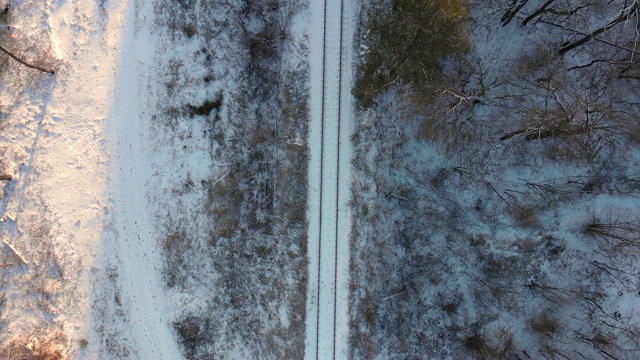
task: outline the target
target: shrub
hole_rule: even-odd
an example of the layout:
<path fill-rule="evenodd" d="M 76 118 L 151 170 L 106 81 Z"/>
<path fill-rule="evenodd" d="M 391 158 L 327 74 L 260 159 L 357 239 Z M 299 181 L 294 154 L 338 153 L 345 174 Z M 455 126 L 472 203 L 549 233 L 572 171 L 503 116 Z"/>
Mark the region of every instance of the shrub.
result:
<path fill-rule="evenodd" d="M 483 356 L 489 353 L 489 348 L 486 339 L 482 333 L 478 332 L 475 332 L 464 338 L 463 343 L 464 348 L 470 352 L 478 356 Z"/>
<path fill-rule="evenodd" d="M 547 311 L 545 311 L 533 317 L 529 322 L 529 326 L 537 333 L 543 335 L 551 336 L 555 334 L 561 330 L 562 326 L 558 318 L 553 315 Z"/>
<path fill-rule="evenodd" d="M 202 105 L 196 105 L 188 104 L 187 106 L 189 110 L 191 115 L 207 116 L 214 110 L 219 111 L 222 105 L 223 96 L 221 92 L 215 98 L 210 100 L 206 100 Z"/>
<path fill-rule="evenodd" d="M 540 224 L 538 212 L 535 206 L 527 204 L 516 203 L 510 206 L 509 213 L 519 226 L 526 228 L 534 228 Z"/>
<path fill-rule="evenodd" d="M 183 24 L 182 30 L 188 38 L 190 38 L 197 34 L 197 29 L 194 25 L 190 24 L 185 24 L 184 26 Z"/>
<path fill-rule="evenodd" d="M 640 231 L 640 226 L 634 224 L 622 223 L 604 223 L 593 221 L 586 225 L 584 232 L 594 237 L 604 239 L 615 243 L 621 246 L 638 246 L 640 243 L 637 238 L 638 231 Z"/>
<path fill-rule="evenodd" d="M 197 348 L 199 344 L 207 341 L 206 329 L 202 325 L 207 321 L 195 316 L 189 315 L 180 320 L 176 321 L 173 325 L 178 337 L 179 342 L 184 348 L 186 352 L 189 356 L 193 354 Z"/>

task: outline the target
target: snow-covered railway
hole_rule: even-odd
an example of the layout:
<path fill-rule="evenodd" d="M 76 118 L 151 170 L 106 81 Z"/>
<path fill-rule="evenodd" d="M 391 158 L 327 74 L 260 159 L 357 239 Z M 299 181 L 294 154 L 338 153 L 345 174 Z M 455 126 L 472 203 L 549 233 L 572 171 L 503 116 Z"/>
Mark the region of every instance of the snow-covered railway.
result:
<path fill-rule="evenodd" d="M 349 138 L 351 126 L 350 63 L 352 26 L 348 0 L 327 0 L 312 3 L 310 71 L 311 83 L 311 120 L 309 142 L 310 149 L 309 188 L 309 278 L 307 308 L 306 359 L 327 359 L 347 357 L 348 339 L 348 298 L 347 285 L 348 281 L 350 212 L 348 208 L 349 160 L 351 156 Z"/>

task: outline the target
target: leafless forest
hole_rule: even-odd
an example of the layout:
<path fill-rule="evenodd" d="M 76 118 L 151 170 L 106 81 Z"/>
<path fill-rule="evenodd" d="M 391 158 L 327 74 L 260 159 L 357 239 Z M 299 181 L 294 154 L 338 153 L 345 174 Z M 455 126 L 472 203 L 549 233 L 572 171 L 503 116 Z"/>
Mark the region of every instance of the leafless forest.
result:
<path fill-rule="evenodd" d="M 501 0 L 394 0 L 362 2 L 360 17 L 358 80 L 353 92 L 359 104 L 357 130 L 353 133 L 355 180 L 352 186 L 354 219 L 351 270 L 351 355 L 355 358 L 387 358 L 632 359 L 640 356 L 639 273 L 637 262 L 640 240 L 639 102 L 640 66 L 637 49 L 639 1 Z"/>

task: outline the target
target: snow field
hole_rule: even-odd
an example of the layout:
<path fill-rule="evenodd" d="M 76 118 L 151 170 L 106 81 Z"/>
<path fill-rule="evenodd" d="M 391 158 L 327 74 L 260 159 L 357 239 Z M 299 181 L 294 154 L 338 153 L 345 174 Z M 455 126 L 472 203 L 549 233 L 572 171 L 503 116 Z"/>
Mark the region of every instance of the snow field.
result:
<path fill-rule="evenodd" d="M 157 233 L 150 215 L 147 195 L 151 190 L 148 184 L 153 171 L 150 166 L 152 154 L 148 152 L 152 148 L 147 117 L 144 111 L 148 103 L 148 92 L 144 86 L 150 77 L 146 70 L 151 68 L 157 40 L 150 32 L 150 23 L 142 23 L 141 27 L 136 26 L 139 19 L 153 18 L 152 2 L 142 3 L 139 9 L 135 1 L 130 1 L 127 7 L 123 32 L 128 35 L 121 44 L 121 56 L 116 72 L 116 84 L 114 92 L 114 106 L 111 112 L 109 130 L 111 138 L 113 154 L 111 169 L 114 192 L 114 221 L 116 250 L 119 254 L 123 294 L 130 307 L 130 331 L 140 358 L 155 359 L 178 359 L 180 355 L 175 339 L 169 328 L 168 311 L 169 305 L 160 278 L 162 260 L 158 250 Z"/>
<path fill-rule="evenodd" d="M 70 358 L 100 358 L 116 356 L 105 349 L 116 338 L 124 340 L 119 355 L 140 358 L 174 358 L 179 353 L 168 351 L 175 342 L 163 323 L 162 307 L 154 297 L 157 264 L 150 241 L 148 222 L 145 218 L 145 179 L 147 169 L 138 165 L 145 164 L 139 112 L 143 100 L 139 86 L 139 69 L 154 53 L 138 35 L 148 37 L 149 33 L 139 34 L 134 27 L 137 17 L 149 15 L 150 7 L 133 8 L 144 3 L 133 1 L 105 2 L 70 0 L 33 3 L 26 1 L 13 3 L 14 19 L 23 33 L 15 36 L 45 36 L 36 40 L 51 43 L 51 61 L 56 71 L 53 77 L 8 64 L 26 78 L 40 81 L 41 87 L 27 90 L 13 102 L 12 119 L 30 119 L 30 125 L 18 125 L 20 132 L 11 131 L 10 153 L 26 151 L 4 200 L 2 208 L 16 220 L 0 230 L 31 261 L 22 273 L 38 275 L 22 285 L 14 277 L 11 290 L 20 301 L 7 314 L 17 322 L 6 329 L 3 345 L 13 337 L 18 344 L 26 342 L 22 334 L 27 333 L 33 354 L 58 354 Z M 101 310 L 115 307 L 114 302 L 126 306 L 116 315 Z M 106 289 L 101 279 L 112 278 L 122 281 Z M 32 295 L 38 281 L 43 283 L 42 295 Z M 139 244 L 138 235 L 147 242 Z M 122 273 L 111 272 L 114 266 Z M 96 310 L 96 303 L 105 307 Z M 32 302 L 41 309 L 32 308 Z"/>
<path fill-rule="evenodd" d="M 51 244 L 61 267 L 60 281 L 44 281 L 53 307 L 36 315 L 64 329 L 64 355 L 73 358 L 177 359 L 182 357 L 171 326 L 189 316 L 213 314 L 210 329 L 221 335 L 206 351 L 234 358 L 275 355 L 285 341 L 300 355 L 302 347 L 294 347 L 303 332 L 296 327 L 302 316 L 291 294 L 304 302 L 304 290 L 295 294 L 306 274 L 292 265 L 302 247 L 289 246 L 291 252 L 258 253 L 273 242 L 280 241 L 279 249 L 288 245 L 280 238 L 253 239 L 254 245 L 242 248 L 225 238 L 206 251 L 194 247 L 193 267 L 199 271 L 223 274 L 229 279 L 199 273 L 191 279 L 208 278 L 183 292 L 164 289 L 161 273 L 164 264 L 158 244 L 163 235 L 161 215 L 174 216 L 200 243 L 207 244 L 209 232 L 200 225 L 210 224 L 204 213 L 194 214 L 203 207 L 203 180 L 224 181 L 230 162 L 218 162 L 212 135 L 199 142 L 194 137 L 176 138 L 158 136 L 154 115 L 167 115 L 155 107 L 165 93 L 164 65 L 184 55 L 200 59 L 215 56 L 216 69 L 184 67 L 191 80 L 214 79 L 217 86 L 226 89 L 222 118 L 232 112 L 227 108 L 237 89 L 225 86 L 244 76 L 242 63 L 229 58 L 245 55 L 243 47 L 228 29 L 224 13 L 209 24 L 210 16 L 197 24 L 211 26 L 190 40 L 180 37 L 185 29 L 161 28 L 156 2 L 145 0 L 98 1 L 80 0 L 46 0 L 45 21 L 18 28 L 49 27 L 57 73 L 36 96 L 35 104 L 19 114 L 30 122 L 19 125 L 20 137 L 12 133 L 10 141 L 25 150 L 12 187 L 2 208 L 17 221 L 2 225 L 3 234 L 30 261 L 39 265 L 28 270 L 35 273 L 45 268 L 39 258 Z M 348 69 L 339 80 L 340 64 L 349 69 L 350 35 L 340 43 L 340 3 L 329 3 L 331 36 L 326 94 L 332 98 L 322 110 L 327 114 L 325 152 L 335 158 L 312 171 L 312 189 L 326 188 L 322 235 L 334 238 L 323 243 L 322 299 L 307 306 L 307 310 L 321 308 L 321 333 L 321 347 L 306 351 L 307 356 L 346 357 L 347 296 L 349 212 L 348 208 L 350 99 Z M 234 275 L 249 268 L 233 267 L 239 260 L 251 267 L 246 278 L 272 277 L 264 281 L 276 289 L 293 289 L 264 305 L 260 299 L 272 299 L 267 290 L 251 301 L 263 307 L 248 314 L 225 309 L 230 300 L 243 297 L 253 285 L 234 280 Z M 208 124 L 188 119 L 178 130 L 195 135 L 214 130 L 225 138 L 216 140 L 228 147 L 243 135 L 239 125 L 226 132 Z M 209 100 L 219 88 L 210 85 L 204 89 L 177 91 L 176 109 Z M 6 314 L 18 318 L 26 330 L 35 322 L 36 313 L 14 305 Z M 302 74 L 304 50 L 290 50 L 287 66 Z M 197 40 L 225 28 L 218 40 L 231 49 L 225 49 Z M 256 333 L 270 336 L 256 341 L 244 335 L 257 327 L 241 318 L 257 318 L 261 325 Z M 303 148 L 305 137 L 288 135 L 287 144 Z M 185 183 L 191 186 L 179 200 L 173 185 L 184 188 Z M 30 244 L 21 241 L 37 230 L 43 233 Z M 307 123 L 301 111 L 289 127 Z M 322 34 L 322 26 L 309 30 L 313 39 Z M 25 6 L 24 19 L 38 8 Z M 236 10 L 237 3 L 228 2 L 229 14 Z M 43 230 L 31 223 L 32 218 L 41 221 Z M 322 44 L 316 42 L 312 51 L 322 51 Z M 171 47 L 184 40 L 184 49 Z M 208 285 L 221 285 L 213 293 Z M 296 89 L 296 96 L 305 96 L 304 91 Z M 325 174 L 320 185 L 318 170 Z M 319 141 L 317 130 L 311 141 Z M 275 158 L 283 158 L 278 147 Z M 304 41 L 296 38 L 294 47 Z M 205 270 L 198 262 L 209 264 Z M 346 26 L 342 34 L 351 34 Z M 338 116 L 342 123 L 338 134 Z M 27 289 L 28 281 L 19 285 Z"/>
<path fill-rule="evenodd" d="M 44 82 L 42 88 L 26 90 L 24 100 L 15 100 L 12 116 L 16 119 L 34 119 L 34 127 L 20 125 L 23 131 L 18 132 L 6 128 L 11 137 L 6 154 L 28 149 L 28 156 L 21 164 L 3 204 L 4 213 L 15 218 L 14 227 L 2 226 L 2 234 L 21 249 L 30 262 L 24 271 L 40 273 L 39 277 L 48 284 L 48 304 L 41 313 L 28 308 L 35 283 L 13 294 L 22 300 L 11 311 L 10 319 L 17 320 L 17 327 L 10 326 L 5 333 L 23 343 L 20 333 L 25 332 L 35 334 L 33 352 L 53 351 L 46 342 L 57 333 L 51 327 L 60 327 L 59 354 L 73 358 L 79 353 L 80 340 L 85 339 L 91 325 L 88 321 L 91 303 L 91 269 L 97 265 L 96 257 L 109 206 L 106 194 L 109 159 L 107 141 L 104 131 L 114 80 L 113 73 L 117 55 L 110 50 L 117 46 L 121 17 L 107 18 L 95 2 L 71 1 L 48 1 L 36 4 L 25 2 L 14 3 L 14 18 L 21 32 L 17 37 L 45 33 L 49 37 L 37 40 L 51 42 L 51 54 L 47 54 L 55 64 L 56 74 L 53 76 L 19 68 L 18 64 L 9 64 L 13 69 L 24 72 L 21 76 Z M 30 113 L 30 101 L 39 105 L 35 118 Z M 40 316 L 44 316 L 46 325 L 37 324 Z M 31 232 L 41 227 L 41 235 Z"/>

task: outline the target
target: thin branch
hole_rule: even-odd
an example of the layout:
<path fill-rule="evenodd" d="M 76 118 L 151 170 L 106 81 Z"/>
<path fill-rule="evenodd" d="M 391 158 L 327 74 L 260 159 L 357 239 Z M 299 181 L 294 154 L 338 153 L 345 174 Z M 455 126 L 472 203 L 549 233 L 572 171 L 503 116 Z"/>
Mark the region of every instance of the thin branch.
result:
<path fill-rule="evenodd" d="M 606 130 L 611 129 L 611 127 L 597 126 L 583 127 L 579 126 L 577 127 L 561 127 L 544 130 L 541 130 L 535 133 L 528 134 L 525 138 L 526 141 L 541 140 L 546 138 L 577 135 L 588 133 L 594 130 Z"/>
<path fill-rule="evenodd" d="M 594 65 L 597 63 L 603 63 L 614 64 L 616 63 L 612 60 L 604 59 L 596 59 L 586 64 L 573 66 L 573 67 L 568 68 L 567 71 L 570 71 L 579 69 L 583 69 Z"/>
<path fill-rule="evenodd" d="M 504 135 L 498 139 L 501 141 L 507 140 L 517 135 L 519 135 L 523 133 L 525 133 L 531 130 L 532 129 L 528 128 L 526 129 L 522 129 L 514 131 Z"/>

